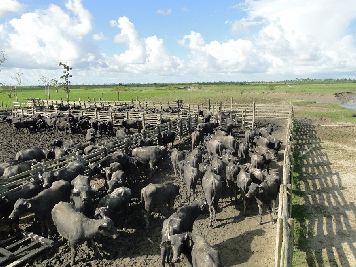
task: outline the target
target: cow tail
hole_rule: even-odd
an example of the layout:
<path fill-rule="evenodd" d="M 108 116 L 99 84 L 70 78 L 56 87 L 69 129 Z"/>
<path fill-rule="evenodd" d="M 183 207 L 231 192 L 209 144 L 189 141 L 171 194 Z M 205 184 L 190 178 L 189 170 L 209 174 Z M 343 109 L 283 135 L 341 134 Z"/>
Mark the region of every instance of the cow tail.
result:
<path fill-rule="evenodd" d="M 212 203 L 214 207 L 214 205 L 216 194 L 216 184 L 214 180 L 212 182 Z"/>
<path fill-rule="evenodd" d="M 141 204 L 144 206 L 145 205 L 144 200 L 144 190 L 141 190 Z"/>

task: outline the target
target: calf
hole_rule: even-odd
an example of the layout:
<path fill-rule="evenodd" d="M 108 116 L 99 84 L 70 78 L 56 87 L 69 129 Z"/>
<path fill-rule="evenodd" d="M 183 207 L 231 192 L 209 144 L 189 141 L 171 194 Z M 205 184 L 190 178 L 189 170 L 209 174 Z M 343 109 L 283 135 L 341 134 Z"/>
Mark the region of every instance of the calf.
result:
<path fill-rule="evenodd" d="M 272 225 L 274 221 L 272 213 L 274 213 L 275 209 L 275 202 L 278 196 L 280 184 L 280 179 L 278 176 L 274 175 L 268 175 L 264 181 L 259 185 L 255 183 L 251 184 L 248 191 L 246 195 L 247 198 L 255 197 L 259 210 L 260 220 L 259 224 L 262 224 L 262 207 L 263 205 L 267 205 L 270 214 Z"/>
<path fill-rule="evenodd" d="M 76 251 L 76 247 L 80 241 L 91 240 L 95 235 L 99 234 L 110 237 L 115 239 L 117 236 L 117 230 L 114 226 L 113 222 L 109 218 L 97 219 L 90 219 L 85 216 L 79 212 L 75 211 L 69 203 L 60 202 L 54 206 L 51 213 L 53 221 L 56 227 L 58 232 L 64 239 L 68 240 L 71 250 L 71 265 L 74 265 L 75 261 Z"/>
<path fill-rule="evenodd" d="M 153 184 L 151 183 L 141 189 L 141 202 L 143 203 L 145 212 L 146 228 L 149 224 L 149 216 L 152 210 L 156 208 L 160 208 L 163 206 L 173 207 L 174 201 L 176 197 L 179 193 L 179 186 L 170 182 L 159 184 Z"/>
<path fill-rule="evenodd" d="M 218 206 L 218 202 L 221 196 L 222 190 L 222 183 L 220 175 L 218 175 L 213 172 L 209 169 L 205 172 L 205 173 L 202 180 L 202 185 L 205 197 L 205 199 L 207 203 L 209 208 L 210 218 L 210 226 L 213 226 L 213 222 L 216 222 L 216 210 Z"/>
<path fill-rule="evenodd" d="M 32 211 L 35 215 L 41 224 L 41 231 L 43 235 L 46 231 L 48 232 L 51 220 L 51 211 L 55 204 L 61 201 L 69 201 L 70 193 L 70 183 L 65 181 L 61 181 L 55 181 L 50 188 L 44 190 L 32 198 L 26 199 L 21 198 L 16 201 L 14 208 L 12 212 L 9 217 L 11 219 L 17 219 L 20 215 L 26 211 Z"/>

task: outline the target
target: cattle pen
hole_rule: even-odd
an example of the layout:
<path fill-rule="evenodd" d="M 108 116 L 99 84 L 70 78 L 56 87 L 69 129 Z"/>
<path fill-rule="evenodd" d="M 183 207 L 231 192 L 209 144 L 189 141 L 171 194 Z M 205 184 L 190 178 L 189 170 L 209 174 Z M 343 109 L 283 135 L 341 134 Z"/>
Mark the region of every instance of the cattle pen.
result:
<path fill-rule="evenodd" d="M 139 140 L 150 136 L 154 137 L 154 133 L 158 126 L 161 131 L 174 130 L 178 133 L 176 142 L 178 143 L 190 137 L 191 132 L 195 130 L 200 120 L 199 111 L 206 110 L 213 112 L 220 112 L 222 116 L 221 125 L 225 122 L 226 118 L 232 118 L 240 123 L 241 129 L 253 129 L 257 120 L 266 119 L 273 119 L 286 121 L 285 144 L 283 158 L 283 176 L 278 199 L 278 214 L 275 238 L 275 266 L 291 266 L 293 249 L 293 218 L 291 218 L 291 206 L 292 193 L 291 182 L 293 170 L 293 124 L 294 118 L 293 107 L 289 105 L 273 105 L 253 103 L 249 104 L 237 104 L 231 99 L 230 103 L 211 103 L 210 99 L 207 103 L 191 104 L 184 104 L 180 102 L 162 103 L 131 101 L 99 101 L 95 102 L 75 101 L 70 102 L 62 101 L 52 101 L 35 100 L 24 103 L 14 103 L 12 112 L 13 116 L 32 116 L 38 114 L 45 116 L 56 113 L 70 114 L 74 116 L 85 116 L 105 121 L 112 121 L 116 128 L 125 120 L 133 119 L 142 121 L 143 131 L 139 133 L 134 133 L 130 138 L 118 139 L 107 146 L 103 143 L 101 148 L 83 157 L 86 162 L 91 164 L 118 149 L 130 151 L 139 145 Z M 73 154 L 60 159 L 47 161 L 36 164 L 30 171 L 23 172 L 4 181 L 0 180 L 0 196 L 12 190 L 16 190 L 20 186 L 29 181 L 38 170 L 58 170 L 62 168 L 77 155 Z M 177 108 L 177 112 L 172 113 L 165 111 L 169 108 Z M 57 106 L 68 106 L 67 110 L 61 111 Z"/>

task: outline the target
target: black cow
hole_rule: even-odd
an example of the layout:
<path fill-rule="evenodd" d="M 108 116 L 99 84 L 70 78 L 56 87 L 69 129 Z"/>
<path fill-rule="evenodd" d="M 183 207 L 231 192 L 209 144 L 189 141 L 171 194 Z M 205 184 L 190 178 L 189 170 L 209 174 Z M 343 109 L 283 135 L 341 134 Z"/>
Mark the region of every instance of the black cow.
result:
<path fill-rule="evenodd" d="M 108 217 L 114 221 L 116 225 L 120 224 L 122 221 L 126 222 L 128 215 L 128 209 L 132 194 L 130 189 L 126 187 L 119 187 L 109 194 L 101 198 L 95 211 L 95 216 Z"/>
<path fill-rule="evenodd" d="M 5 219 L 3 220 L 7 221 L 9 216 L 14 208 L 14 205 L 18 199 L 23 198 L 29 198 L 33 197 L 39 193 L 42 189 L 42 188 L 38 180 L 35 180 L 24 185 L 14 191 L 11 191 L 4 194 L 0 199 L 0 219 Z M 14 220 L 10 221 L 10 225 L 13 231 L 18 229 L 18 218 L 14 218 Z"/>
<path fill-rule="evenodd" d="M 23 213 L 27 211 L 32 211 L 35 215 L 38 220 L 41 224 L 41 232 L 43 235 L 46 231 L 49 235 L 48 229 L 49 230 L 51 219 L 51 211 L 55 204 L 61 201 L 69 201 L 70 195 L 70 186 L 69 182 L 63 181 L 55 181 L 50 188 L 44 190 L 32 198 L 26 199 L 21 198 L 16 201 L 14 208 L 12 212 L 9 217 L 11 219 L 17 219 Z"/>
<path fill-rule="evenodd" d="M 151 170 L 152 170 L 156 167 L 160 160 L 162 160 L 167 149 L 163 146 L 148 146 L 146 147 L 138 147 L 133 149 L 132 152 L 132 156 L 137 158 L 141 163 L 148 163 Z"/>
<path fill-rule="evenodd" d="M 220 175 L 215 174 L 209 167 L 208 169 L 205 173 L 202 179 L 202 185 L 204 193 L 205 198 L 209 208 L 210 218 L 210 226 L 213 226 L 213 222 L 216 222 L 216 210 L 218 206 L 218 202 L 221 196 L 222 190 L 222 183 Z"/>
<path fill-rule="evenodd" d="M 21 162 L 17 164 L 6 167 L 3 172 L 3 178 L 7 178 L 21 173 L 26 171 L 31 170 L 31 168 L 36 161 L 28 161 L 24 162 Z"/>
<path fill-rule="evenodd" d="M 163 223 L 162 232 L 161 230 L 162 235 L 161 246 L 160 244 L 161 250 L 161 256 L 162 264 L 164 267 L 166 262 L 170 263 L 172 256 L 172 250 L 170 242 L 170 237 L 176 234 L 179 234 L 187 232 L 191 232 L 193 227 L 194 221 L 203 213 L 205 209 L 205 205 L 200 202 L 194 202 L 194 203 L 184 206 L 180 208 L 167 219 Z"/>
<path fill-rule="evenodd" d="M 177 171 L 179 171 L 179 175 L 181 178 L 181 174 L 180 169 L 178 165 L 178 163 L 184 160 L 188 152 L 189 151 L 182 150 L 184 151 L 179 151 L 179 150 L 175 148 L 172 150 L 171 157 L 171 161 L 173 168 L 175 176 L 177 177 Z"/>
<path fill-rule="evenodd" d="M 192 150 L 203 141 L 204 137 L 203 139 L 203 133 L 201 131 L 195 130 L 196 131 L 192 132 L 191 137 L 192 146 Z"/>
<path fill-rule="evenodd" d="M 243 214 L 247 213 L 246 212 L 246 201 L 245 196 L 252 181 L 250 173 L 247 172 L 245 166 L 241 166 L 243 167 L 240 167 L 240 170 L 237 176 L 236 183 L 236 185 L 240 192 L 243 202 Z"/>
<path fill-rule="evenodd" d="M 115 170 L 111 175 L 111 179 L 107 181 L 108 187 L 108 191 L 106 192 L 110 193 L 112 192 L 117 188 L 123 186 L 126 184 L 126 176 L 124 172 L 125 171 L 119 170 Z"/>
<path fill-rule="evenodd" d="M 91 195 L 91 190 L 89 176 L 79 175 L 71 182 L 73 188 L 72 191 L 71 197 L 71 201 L 73 205 L 75 210 L 83 213 L 87 216 L 88 216 L 92 215 L 91 210 L 91 206 L 93 205 Z"/>
<path fill-rule="evenodd" d="M 186 186 L 187 192 L 187 199 L 189 203 L 191 200 L 191 195 L 194 198 L 196 186 L 200 175 L 198 168 L 195 168 L 193 167 L 189 164 L 185 164 L 183 167 L 183 175 Z"/>
<path fill-rule="evenodd" d="M 23 150 L 22 150 L 16 153 L 15 159 L 19 161 L 27 161 L 32 160 L 41 161 L 45 159 L 46 159 L 46 155 L 43 150 L 37 147 L 32 148 Z"/>
<path fill-rule="evenodd" d="M 176 137 L 176 133 L 173 131 L 164 131 L 159 134 L 158 135 L 158 144 L 161 145 L 168 146 L 169 143 L 171 143 L 171 147 L 173 147 L 173 143 L 174 143 Z"/>
<path fill-rule="evenodd" d="M 42 174 L 43 184 L 44 187 L 47 187 L 51 185 L 53 181 L 64 180 L 70 182 L 79 175 L 83 175 L 85 170 L 85 166 L 84 162 L 80 160 L 76 160 L 76 161 L 71 162 L 64 168 L 54 172 L 53 171 L 45 172 Z"/>
<path fill-rule="evenodd" d="M 149 216 L 152 210 L 166 206 L 169 208 L 173 207 L 174 201 L 176 197 L 179 193 L 179 186 L 170 182 L 166 182 L 161 184 L 155 184 L 151 183 L 141 189 L 141 201 L 144 206 L 145 212 L 146 228 L 149 224 Z"/>
<path fill-rule="evenodd" d="M 259 185 L 255 183 L 252 183 L 249 187 L 249 189 L 246 195 L 247 198 L 255 197 L 256 200 L 258 205 L 260 218 L 260 222 L 258 223 L 262 224 L 262 207 L 263 205 L 267 205 L 270 214 L 272 225 L 274 221 L 272 213 L 274 213 L 275 209 L 275 202 L 278 196 L 279 189 L 280 185 L 280 179 L 278 176 L 274 175 L 268 175 L 264 181 Z"/>
<path fill-rule="evenodd" d="M 114 226 L 112 220 L 106 217 L 102 219 L 90 219 L 79 212 L 75 211 L 69 203 L 61 202 L 55 205 L 51 212 L 53 221 L 56 227 L 59 234 L 68 241 L 71 249 L 71 265 L 74 265 L 75 261 L 76 251 L 76 247 L 80 241 L 91 240 L 95 235 L 99 234 L 113 238 L 117 238 L 117 230 Z"/>

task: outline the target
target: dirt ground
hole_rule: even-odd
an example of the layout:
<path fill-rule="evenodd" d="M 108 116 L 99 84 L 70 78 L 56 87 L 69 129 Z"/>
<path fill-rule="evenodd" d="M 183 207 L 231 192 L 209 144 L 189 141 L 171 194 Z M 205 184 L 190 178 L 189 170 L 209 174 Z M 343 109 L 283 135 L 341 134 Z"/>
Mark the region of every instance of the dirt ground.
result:
<path fill-rule="evenodd" d="M 303 156 L 302 185 L 305 194 L 304 201 L 308 216 L 303 227 L 306 232 L 306 238 L 305 243 L 301 249 L 305 252 L 305 262 L 300 266 L 356 266 L 356 209 L 355 205 L 356 197 L 356 127 L 323 127 L 306 120 L 298 120 L 297 147 Z"/>
<path fill-rule="evenodd" d="M 268 214 L 264 210 L 263 224 L 259 226 L 257 205 L 254 200 L 248 203 L 246 217 L 240 214 L 242 203 L 238 203 L 236 208 L 230 201 L 228 197 L 224 197 L 219 203 L 220 210 L 217 214 L 217 224 L 215 228 L 209 228 L 209 216 L 206 214 L 198 218 L 194 225 L 193 231 L 199 233 L 206 238 L 209 243 L 219 250 L 224 266 L 273 266 L 274 262 L 275 232 L 275 225 L 270 224 Z M 122 230 L 118 239 L 112 240 L 98 237 L 94 245 L 99 246 L 100 255 L 95 254 L 93 248 L 86 243 L 79 246 L 75 266 L 160 266 L 160 252 L 161 230 L 163 218 L 158 216 L 153 221 L 149 232 L 147 234 L 143 229 L 143 222 L 139 205 L 132 207 L 132 214 L 127 224 L 127 229 Z M 53 138 L 52 134 L 45 133 L 32 135 L 17 133 L 0 124 L 1 132 L 5 134 L 0 144 L 0 150 L 3 160 L 14 155 L 14 151 L 34 145 L 45 147 L 47 142 Z M 60 241 L 59 245 L 39 256 L 25 266 L 70 266 L 70 249 L 66 243 Z M 164 169 L 155 174 L 151 181 L 158 182 L 173 180 L 181 186 L 181 195 L 176 199 L 175 208 L 185 205 L 185 188 L 183 182 L 173 176 L 173 172 L 168 160 Z M 285 134 L 285 121 L 274 121 L 279 126 L 274 134 L 279 139 L 284 140 Z M 279 162 L 271 167 L 281 174 L 283 158 L 282 150 L 279 154 Z M 198 184 L 198 197 L 202 197 L 202 190 Z M 185 266 L 185 259 L 184 259 L 175 266 Z M 181 146 L 188 149 L 189 141 Z M 82 138 L 80 135 L 73 138 Z M 170 216 L 172 211 L 165 215 Z"/>

